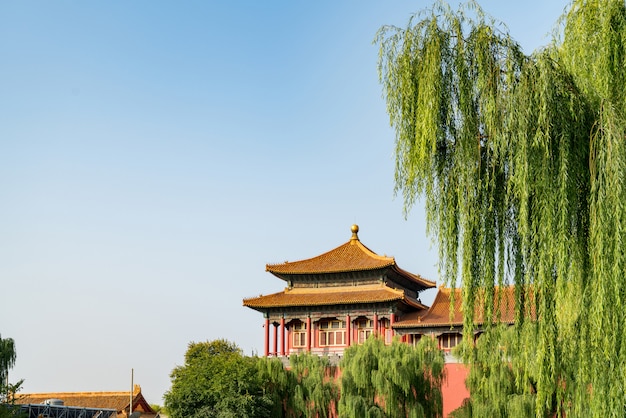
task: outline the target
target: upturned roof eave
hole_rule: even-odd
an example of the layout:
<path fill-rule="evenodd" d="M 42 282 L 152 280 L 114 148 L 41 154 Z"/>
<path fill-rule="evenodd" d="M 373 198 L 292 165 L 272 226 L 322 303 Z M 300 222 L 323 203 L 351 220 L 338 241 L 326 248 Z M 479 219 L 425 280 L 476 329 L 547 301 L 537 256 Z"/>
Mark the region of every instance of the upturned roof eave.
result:
<path fill-rule="evenodd" d="M 425 289 L 423 290 L 434 288 L 436 287 L 436 282 L 428 280 L 418 275 L 409 272 L 401 268 L 396 264 L 394 263 L 392 267 L 397 274 L 401 276 L 406 278 L 411 281 L 421 285 Z"/>
<path fill-rule="evenodd" d="M 372 267 L 354 268 L 350 268 L 330 270 L 318 270 L 290 272 L 275 271 L 277 270 L 270 268 L 277 265 L 266 265 L 266 271 L 283 280 L 288 281 L 290 277 L 300 277 L 308 275 L 331 274 L 336 274 L 384 270 L 391 268 L 399 275 L 408 279 L 409 280 L 422 286 L 424 290 L 434 288 L 436 287 L 436 282 L 424 278 L 418 275 L 413 274 L 399 267 L 395 262 L 395 260 L 391 260 L 388 264 Z"/>

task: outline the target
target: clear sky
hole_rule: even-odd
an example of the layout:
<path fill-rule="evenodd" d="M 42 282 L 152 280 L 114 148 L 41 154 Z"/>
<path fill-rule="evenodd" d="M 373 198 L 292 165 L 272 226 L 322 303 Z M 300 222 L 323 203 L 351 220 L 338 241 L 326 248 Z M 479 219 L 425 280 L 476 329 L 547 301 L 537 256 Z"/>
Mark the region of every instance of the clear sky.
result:
<path fill-rule="evenodd" d="M 225 338 L 238 344 L 246 354 L 263 351 L 262 314 L 241 306 L 243 298 L 280 291 L 285 283 L 265 272 L 265 264 L 312 257 L 349 241 L 351 224 L 359 224 L 361 241 L 377 253 L 395 256 L 400 267 L 441 283 L 421 207 L 416 207 L 405 221 L 401 198 L 393 197 L 394 141 L 377 77 L 377 47 L 371 43 L 378 28 L 386 24 L 405 26 L 411 14 L 430 5 L 427 1 L 130 1 L 25 1 L 0 1 L 0 335 L 16 340 L 17 364 L 10 374 L 11 381 L 24 378 L 23 392 L 129 390 L 131 367 L 149 402 L 162 404 L 162 394 L 170 387 L 169 372 L 183 361 L 188 342 Z M 488 0 L 480 2 L 488 13 L 504 21 L 527 52 L 547 43 L 550 30 L 568 1 L 562 0 L 531 0 L 523 2 Z M 422 299 L 432 300 L 433 291 Z"/>

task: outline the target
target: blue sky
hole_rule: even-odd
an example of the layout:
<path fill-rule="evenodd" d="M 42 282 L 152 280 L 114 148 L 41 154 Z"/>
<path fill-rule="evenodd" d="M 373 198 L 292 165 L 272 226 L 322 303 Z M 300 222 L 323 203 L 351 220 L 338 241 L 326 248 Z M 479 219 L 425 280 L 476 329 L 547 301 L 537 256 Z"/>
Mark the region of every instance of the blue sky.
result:
<path fill-rule="evenodd" d="M 131 367 L 149 402 L 159 404 L 170 383 L 169 372 L 182 361 L 188 342 L 225 338 L 237 343 L 247 354 L 263 351 L 262 315 L 241 306 L 243 298 L 282 290 L 284 283 L 265 272 L 265 264 L 313 257 L 349 240 L 351 224 L 359 224 L 361 241 L 378 253 L 395 256 L 400 267 L 438 282 L 436 252 L 431 246 L 419 205 L 404 220 L 401 198 L 393 198 L 393 139 L 376 73 L 377 47 L 371 43 L 380 25 L 405 26 L 411 14 L 431 5 L 425 1 L 273 2 L 56 1 L 0 2 L 0 285 L 0 334 L 15 339 L 18 358 L 10 380 L 25 379 L 23 392 L 128 390 Z M 549 41 L 546 35 L 566 5 L 566 0 L 515 2 L 481 1 L 486 11 L 504 22 L 528 53 Z"/>

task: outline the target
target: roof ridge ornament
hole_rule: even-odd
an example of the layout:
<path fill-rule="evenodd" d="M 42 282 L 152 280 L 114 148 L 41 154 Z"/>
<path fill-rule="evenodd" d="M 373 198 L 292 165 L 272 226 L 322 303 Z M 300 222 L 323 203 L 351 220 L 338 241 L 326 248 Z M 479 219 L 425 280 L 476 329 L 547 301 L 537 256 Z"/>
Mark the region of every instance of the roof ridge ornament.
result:
<path fill-rule="evenodd" d="M 359 241 L 358 235 L 359 227 L 357 224 L 353 224 L 351 227 L 352 236 L 351 237 L 351 241 L 354 240 Z"/>

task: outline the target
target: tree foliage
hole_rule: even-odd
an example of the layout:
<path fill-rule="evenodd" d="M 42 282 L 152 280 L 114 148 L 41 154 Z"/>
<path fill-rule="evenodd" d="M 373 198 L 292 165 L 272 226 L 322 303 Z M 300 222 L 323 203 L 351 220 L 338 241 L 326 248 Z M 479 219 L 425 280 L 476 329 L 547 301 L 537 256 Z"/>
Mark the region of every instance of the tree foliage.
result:
<path fill-rule="evenodd" d="M 537 323 L 528 321 L 521 327 L 522 337 L 517 339 L 516 333 L 521 330 L 502 325 L 490 328 L 477 339 L 476 344 L 469 344 L 465 342 L 456 348 L 455 354 L 462 358 L 471 358 L 472 365 L 466 383 L 471 390 L 471 396 L 462 407 L 453 412 L 452 416 L 456 418 L 492 416 L 522 418 L 535 416 L 536 389 L 537 375 L 535 341 L 537 329 Z M 554 416 L 555 405 L 550 405 L 547 416 Z"/>
<path fill-rule="evenodd" d="M 294 355 L 290 357 L 290 368 L 285 368 L 280 359 L 251 357 L 243 356 L 240 349 L 233 343 L 223 340 L 216 340 L 210 342 L 190 343 L 186 352 L 184 366 L 178 366 L 171 372 L 172 386 L 164 396 L 167 413 L 173 418 L 193 418 L 264 417 L 283 417 L 287 418 L 316 417 L 323 418 L 329 416 L 329 412 L 338 401 L 339 393 L 335 378 L 335 368 L 331 366 L 328 359 L 309 354 Z"/>
<path fill-rule="evenodd" d="M 224 340 L 217 340 L 210 342 L 190 343 L 185 356 L 185 365 L 176 367 L 171 373 L 172 387 L 164 396 L 166 409 L 172 418 L 188 418 L 269 417 L 271 402 L 263 393 L 256 371 L 255 358 L 243 356 L 240 349 L 234 344 Z"/>
<path fill-rule="evenodd" d="M 328 358 L 306 353 L 291 355 L 289 367 L 285 367 L 281 359 L 271 358 L 244 357 L 237 346 L 224 340 L 189 344 L 185 357 L 185 365 L 177 367 L 172 371 L 172 387 L 165 395 L 165 406 L 171 418 L 192 417 L 196 418 L 257 417 L 298 418 L 312 417 L 325 418 L 335 415 L 338 408 L 341 417 L 403 417 L 441 417 L 442 407 L 441 387 L 443 376 L 443 356 L 432 339 L 425 339 L 416 348 L 396 341 L 388 347 L 381 338 L 371 338 L 363 345 L 350 347 L 343 356 L 341 375 Z"/>
<path fill-rule="evenodd" d="M 341 396 L 339 404 L 339 416 L 343 418 L 373 418 L 377 417 L 396 418 L 438 417 L 442 415 L 442 406 L 441 387 L 443 376 L 444 357 L 433 339 L 423 338 L 416 348 L 397 341 L 387 346 L 381 338 L 371 337 L 364 344 L 350 347 L 345 352 L 341 364 L 342 371 L 341 388 Z"/>
<path fill-rule="evenodd" d="M 297 382 L 294 374 L 285 368 L 281 360 L 277 358 L 260 358 L 257 364 L 257 371 L 263 387 L 264 394 L 269 397 L 271 404 L 270 416 L 280 418 L 297 418 L 300 414 L 295 405 L 295 399 L 293 395 Z"/>
<path fill-rule="evenodd" d="M 0 335 L 0 418 L 11 417 L 19 417 L 23 415 L 20 410 L 14 407 L 16 394 L 19 390 L 23 381 L 21 380 L 16 383 L 12 384 L 8 381 L 8 371 L 15 365 L 16 357 L 16 350 L 14 340 L 10 338 L 3 339 Z"/>
<path fill-rule="evenodd" d="M 310 417 L 327 418 L 332 407 L 335 407 L 339 399 L 339 391 L 336 383 L 335 376 L 336 367 L 332 366 L 328 358 L 305 353 L 290 357 L 291 373 L 293 373 L 297 383 L 294 394 L 293 394 L 297 410 L 302 411 L 304 417 Z"/>
<path fill-rule="evenodd" d="M 624 177 L 626 166 L 626 10 L 624 0 L 573 0 L 558 27 L 553 43 L 527 56 L 502 26 L 486 15 L 474 1 L 453 11 L 443 2 L 413 17 L 406 28 L 382 27 L 376 39 L 380 47 L 379 69 L 390 120 L 396 132 L 396 191 L 403 194 L 406 212 L 422 196 L 425 203 L 429 230 L 438 240 L 441 273 L 452 287 L 461 281 L 465 336 L 471 338 L 477 300 L 484 308 L 483 317 L 491 323 L 499 295 L 496 287 L 513 281 L 516 288 L 516 343 L 524 357 L 534 352 L 535 360 L 514 370 L 517 383 L 534 374 L 535 384 L 519 386 L 523 395 L 534 396 L 534 414 L 539 417 L 553 412 L 571 417 L 624 416 L 626 400 L 626 288 L 626 218 Z M 522 346 L 524 323 L 536 320 L 534 338 Z"/>
<path fill-rule="evenodd" d="M 13 367 L 15 363 L 16 359 L 16 354 L 15 345 L 13 339 L 9 338 L 3 339 L 0 334 L 0 387 L 4 389 L 0 394 L 0 401 L 5 401 L 7 394 L 6 389 L 8 374 L 9 369 Z"/>
<path fill-rule="evenodd" d="M 273 358 L 259 359 L 258 364 L 260 377 L 266 394 L 271 397 L 273 406 L 272 417 L 287 417 L 291 418 L 306 417 L 315 417 L 324 418 L 329 416 L 331 410 L 336 407 L 339 399 L 339 392 L 336 380 L 336 367 L 332 366 L 327 358 L 307 353 L 290 356 L 290 368 L 285 368 L 281 360 Z"/>

